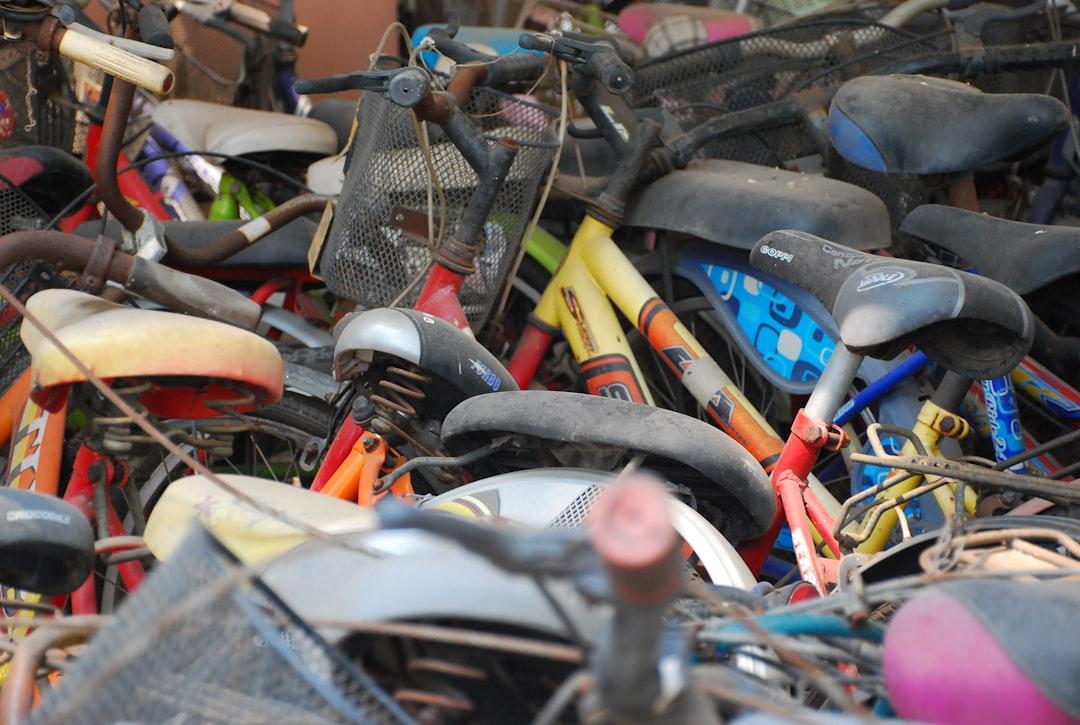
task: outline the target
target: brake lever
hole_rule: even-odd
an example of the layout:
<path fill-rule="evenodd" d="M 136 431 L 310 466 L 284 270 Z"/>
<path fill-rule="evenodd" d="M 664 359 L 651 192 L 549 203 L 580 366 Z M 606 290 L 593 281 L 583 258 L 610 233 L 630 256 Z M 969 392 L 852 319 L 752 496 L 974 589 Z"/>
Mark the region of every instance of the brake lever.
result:
<path fill-rule="evenodd" d="M 412 108 L 419 104 L 431 93 L 431 77 L 427 72 L 416 66 L 402 68 L 341 74 L 325 78 L 295 81 L 294 87 L 298 94 L 332 93 L 347 90 L 360 90 L 371 91 L 385 95 L 390 101 L 402 107 Z"/>

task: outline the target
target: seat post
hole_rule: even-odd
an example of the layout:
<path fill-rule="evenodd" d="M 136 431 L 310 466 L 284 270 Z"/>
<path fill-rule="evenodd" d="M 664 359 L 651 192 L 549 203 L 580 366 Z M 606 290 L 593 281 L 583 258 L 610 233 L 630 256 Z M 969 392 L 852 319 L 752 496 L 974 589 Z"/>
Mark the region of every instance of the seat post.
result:
<path fill-rule="evenodd" d="M 804 408 L 804 412 L 810 419 L 831 422 L 847 394 L 854 379 L 863 356 L 849 350 L 843 343 L 839 343 L 834 351 Z"/>

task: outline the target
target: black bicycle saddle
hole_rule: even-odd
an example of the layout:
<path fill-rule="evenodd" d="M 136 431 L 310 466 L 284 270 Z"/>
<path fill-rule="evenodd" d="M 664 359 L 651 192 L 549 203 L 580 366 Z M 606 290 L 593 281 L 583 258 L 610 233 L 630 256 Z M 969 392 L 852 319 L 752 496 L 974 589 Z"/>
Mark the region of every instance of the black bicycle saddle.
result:
<path fill-rule="evenodd" d="M 94 539 L 89 522 L 79 510 L 58 498 L 24 490 L 0 486 L 0 583 L 17 589 L 49 595 L 65 595 L 77 589 L 92 571 L 94 558 Z"/>
<path fill-rule="evenodd" d="M 613 449 L 637 452 L 649 456 L 645 465 L 678 468 L 681 473 L 693 472 L 708 481 L 711 491 L 694 491 L 701 498 L 719 497 L 726 501 L 723 534 L 735 541 L 755 537 L 766 530 L 776 514 L 776 500 L 766 475 L 751 454 L 714 426 L 679 413 L 617 399 L 560 391 L 529 390 L 476 396 L 460 403 L 445 417 L 441 431 L 442 439 L 453 450 L 473 449 L 497 436 L 509 433 L 569 445 L 577 455 L 589 449 Z M 691 476 L 673 475 L 670 480 L 681 484 Z"/>
<path fill-rule="evenodd" d="M 417 366 L 425 372 L 436 375 L 452 387 L 460 399 L 474 395 L 518 389 L 517 385 L 503 365 L 474 338 L 445 321 L 415 310 L 400 308 L 379 308 L 361 312 L 344 319 L 338 325 L 334 355 L 336 374 L 339 380 L 349 378 L 354 371 L 363 371 L 377 353 L 388 354 Z"/>
<path fill-rule="evenodd" d="M 889 360 L 911 343 L 921 348 L 929 357 L 942 366 L 973 379 L 988 379 L 1005 375 L 1020 362 L 1032 344 L 1035 326 L 1027 305 L 1017 294 L 996 281 L 933 264 L 866 254 L 802 232 L 783 230 L 766 235 L 751 252 L 751 265 L 807 289 L 831 311 L 845 346 L 856 353 Z"/>
<path fill-rule="evenodd" d="M 1003 283 L 1019 294 L 1025 295 L 1061 278 L 1080 271 L 1080 229 L 1073 227 L 1039 225 L 997 218 L 961 209 L 939 205 L 923 205 L 910 212 L 902 223 L 901 231 L 909 236 L 932 243 L 957 255 L 975 268 L 978 273 Z"/>
<path fill-rule="evenodd" d="M 997 160 L 1009 157 L 1047 139 L 1068 124 L 1069 111 L 1058 99 L 1042 94 L 986 94 L 964 83 L 916 75 L 861 76 L 844 84 L 832 99 L 828 122 L 830 138 L 836 150 L 850 163 L 873 171 L 906 174 L 954 173 L 975 169 Z"/>

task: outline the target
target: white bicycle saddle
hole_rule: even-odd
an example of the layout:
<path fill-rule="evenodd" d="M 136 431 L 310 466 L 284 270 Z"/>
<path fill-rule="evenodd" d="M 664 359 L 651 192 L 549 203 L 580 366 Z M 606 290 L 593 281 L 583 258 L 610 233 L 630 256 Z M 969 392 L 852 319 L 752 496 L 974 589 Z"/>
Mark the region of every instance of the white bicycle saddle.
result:
<path fill-rule="evenodd" d="M 190 149 L 238 156 L 247 154 L 275 151 L 307 153 L 325 156 L 337 153 L 337 135 L 332 127 L 323 121 L 275 112 L 236 108 L 226 105 L 182 99 L 164 101 L 155 108 L 152 114 L 154 122 L 168 131 Z"/>

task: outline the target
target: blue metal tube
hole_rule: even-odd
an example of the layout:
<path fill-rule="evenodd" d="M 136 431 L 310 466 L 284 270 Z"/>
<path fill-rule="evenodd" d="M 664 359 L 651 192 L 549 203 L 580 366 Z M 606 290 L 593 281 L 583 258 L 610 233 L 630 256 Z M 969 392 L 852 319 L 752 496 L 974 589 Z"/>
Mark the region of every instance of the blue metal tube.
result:
<path fill-rule="evenodd" d="M 753 621 L 763 629 L 774 634 L 797 636 L 804 635 L 813 636 L 863 639 L 875 642 L 883 641 L 884 629 L 877 625 L 870 623 L 855 629 L 846 618 L 834 615 L 779 612 L 773 612 L 756 617 Z M 751 634 L 752 630 L 740 623 L 731 623 L 718 629 L 717 634 L 725 634 L 737 636 Z M 746 644 L 742 642 L 721 642 L 716 644 L 718 653 L 723 653 L 731 649 Z"/>
<path fill-rule="evenodd" d="M 901 382 L 907 378 L 915 375 L 928 365 L 930 361 L 924 353 L 917 351 L 880 378 L 874 381 L 838 410 L 833 422 L 838 425 L 844 425 L 855 417 L 858 413 L 879 400 L 889 393 Z"/>

